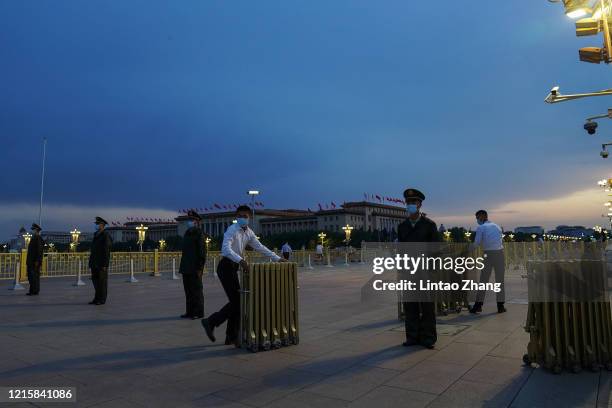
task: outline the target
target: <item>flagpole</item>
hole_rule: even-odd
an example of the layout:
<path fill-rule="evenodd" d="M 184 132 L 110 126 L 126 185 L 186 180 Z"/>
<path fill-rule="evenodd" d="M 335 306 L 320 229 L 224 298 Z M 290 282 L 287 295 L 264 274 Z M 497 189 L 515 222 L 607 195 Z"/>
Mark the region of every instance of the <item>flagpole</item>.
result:
<path fill-rule="evenodd" d="M 40 199 L 39 212 L 38 219 L 38 223 L 42 228 L 42 210 L 43 200 L 44 184 L 45 170 L 46 150 L 46 146 L 47 140 L 45 136 L 43 139 L 43 150 L 42 169 L 41 178 Z"/>

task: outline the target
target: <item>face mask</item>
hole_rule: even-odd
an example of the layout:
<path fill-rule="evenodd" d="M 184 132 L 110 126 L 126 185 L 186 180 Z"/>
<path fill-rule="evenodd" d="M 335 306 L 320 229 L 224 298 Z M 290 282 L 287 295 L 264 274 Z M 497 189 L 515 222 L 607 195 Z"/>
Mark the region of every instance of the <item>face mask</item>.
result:
<path fill-rule="evenodd" d="M 407 204 L 406 207 L 407 212 L 412 215 L 417 213 L 418 211 L 417 205 L 415 204 Z"/>
<path fill-rule="evenodd" d="M 249 219 L 247 218 L 237 218 L 237 223 L 240 227 L 244 227 L 248 225 L 249 221 Z"/>
<path fill-rule="evenodd" d="M 483 221 L 479 220 L 477 220 L 477 224 L 479 225 L 483 225 L 485 223 Z"/>

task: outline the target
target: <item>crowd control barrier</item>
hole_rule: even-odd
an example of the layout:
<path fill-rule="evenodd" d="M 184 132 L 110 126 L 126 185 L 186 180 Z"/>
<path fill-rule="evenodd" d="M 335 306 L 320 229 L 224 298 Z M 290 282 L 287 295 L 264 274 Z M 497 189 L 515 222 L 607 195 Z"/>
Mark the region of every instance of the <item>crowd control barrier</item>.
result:
<path fill-rule="evenodd" d="M 299 334 L 297 280 L 297 263 L 286 263 L 258 263 L 250 265 L 250 271 L 242 271 L 241 276 L 242 287 L 240 301 L 240 311 L 239 346 L 253 352 L 272 349 L 299 343 Z"/>

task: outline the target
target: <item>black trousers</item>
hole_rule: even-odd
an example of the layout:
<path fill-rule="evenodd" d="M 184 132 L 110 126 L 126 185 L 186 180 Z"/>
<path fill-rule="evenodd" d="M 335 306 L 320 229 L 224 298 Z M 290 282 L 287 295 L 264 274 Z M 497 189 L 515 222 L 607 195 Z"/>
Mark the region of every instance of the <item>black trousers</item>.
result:
<path fill-rule="evenodd" d="M 404 302 L 403 304 L 405 317 L 405 323 L 406 337 L 408 341 L 415 341 L 422 344 L 432 345 L 436 343 L 437 339 L 435 310 L 435 306 L 433 302 Z"/>
<path fill-rule="evenodd" d="M 503 250 L 495 250 L 493 251 L 485 251 L 484 267 L 481 272 L 480 283 L 488 283 L 489 281 L 492 270 L 494 269 L 495 273 L 495 282 L 500 284 L 500 292 L 496 293 L 497 302 L 501 303 L 505 302 L 505 258 Z M 484 302 L 486 291 L 478 291 L 476 299 L 477 302 Z"/>
<path fill-rule="evenodd" d="M 240 285 L 237 272 L 240 265 L 226 258 L 222 258 L 217 267 L 217 275 L 223 287 L 229 302 L 218 311 L 212 314 L 209 318 L 209 322 L 213 327 L 217 327 L 227 321 L 226 331 L 226 335 L 231 341 L 235 340 L 238 334 L 240 315 Z"/>
<path fill-rule="evenodd" d="M 202 280 L 198 273 L 193 273 L 191 274 L 182 274 L 182 278 L 186 301 L 186 314 L 190 316 L 204 316 L 204 301 Z"/>
<path fill-rule="evenodd" d="M 29 284 L 29 294 L 39 294 L 40 288 L 40 267 L 36 267 L 33 265 L 27 265 L 27 276 Z"/>
<path fill-rule="evenodd" d="M 107 298 L 108 278 L 108 267 L 92 267 L 91 270 L 92 281 L 94 286 L 95 291 L 95 295 L 93 301 L 98 302 L 105 303 Z"/>

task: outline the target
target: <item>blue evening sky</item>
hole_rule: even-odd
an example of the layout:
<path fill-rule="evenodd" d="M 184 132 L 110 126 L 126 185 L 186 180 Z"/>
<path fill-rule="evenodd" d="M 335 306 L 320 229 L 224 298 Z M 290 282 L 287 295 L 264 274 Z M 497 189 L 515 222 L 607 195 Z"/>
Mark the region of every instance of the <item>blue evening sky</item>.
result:
<path fill-rule="evenodd" d="M 597 136 L 587 136 L 582 127 L 585 116 L 606 112 L 609 101 L 604 97 L 549 106 L 542 101 L 552 86 L 558 84 L 567 93 L 609 88 L 612 68 L 578 62 L 578 47 L 601 44 L 601 38 L 576 39 L 572 21 L 564 16 L 562 7 L 543 0 L 418 2 L 401 0 L 198 1 L 102 1 L 2 1 L 0 9 L 0 240 L 37 218 L 42 137 L 49 138 L 44 223 L 46 228 L 65 230 L 75 225 L 90 229 L 95 214 L 122 221 L 125 216 L 172 216 L 179 209 L 245 201 L 247 188 L 261 189 L 261 200 L 270 208 L 317 208 L 317 204 L 361 199 L 364 192 L 398 197 L 406 186 L 421 188 L 428 196 L 426 207 L 432 218 L 470 217 L 477 208 L 505 208 L 507 226 L 537 223 L 538 214 L 513 213 L 514 202 L 556 200 L 540 224 L 603 222 L 598 207 L 563 197 L 595 187 L 595 181 L 607 176 L 610 163 L 599 158 L 600 143 L 606 142 L 612 123 L 601 122 Z"/>

